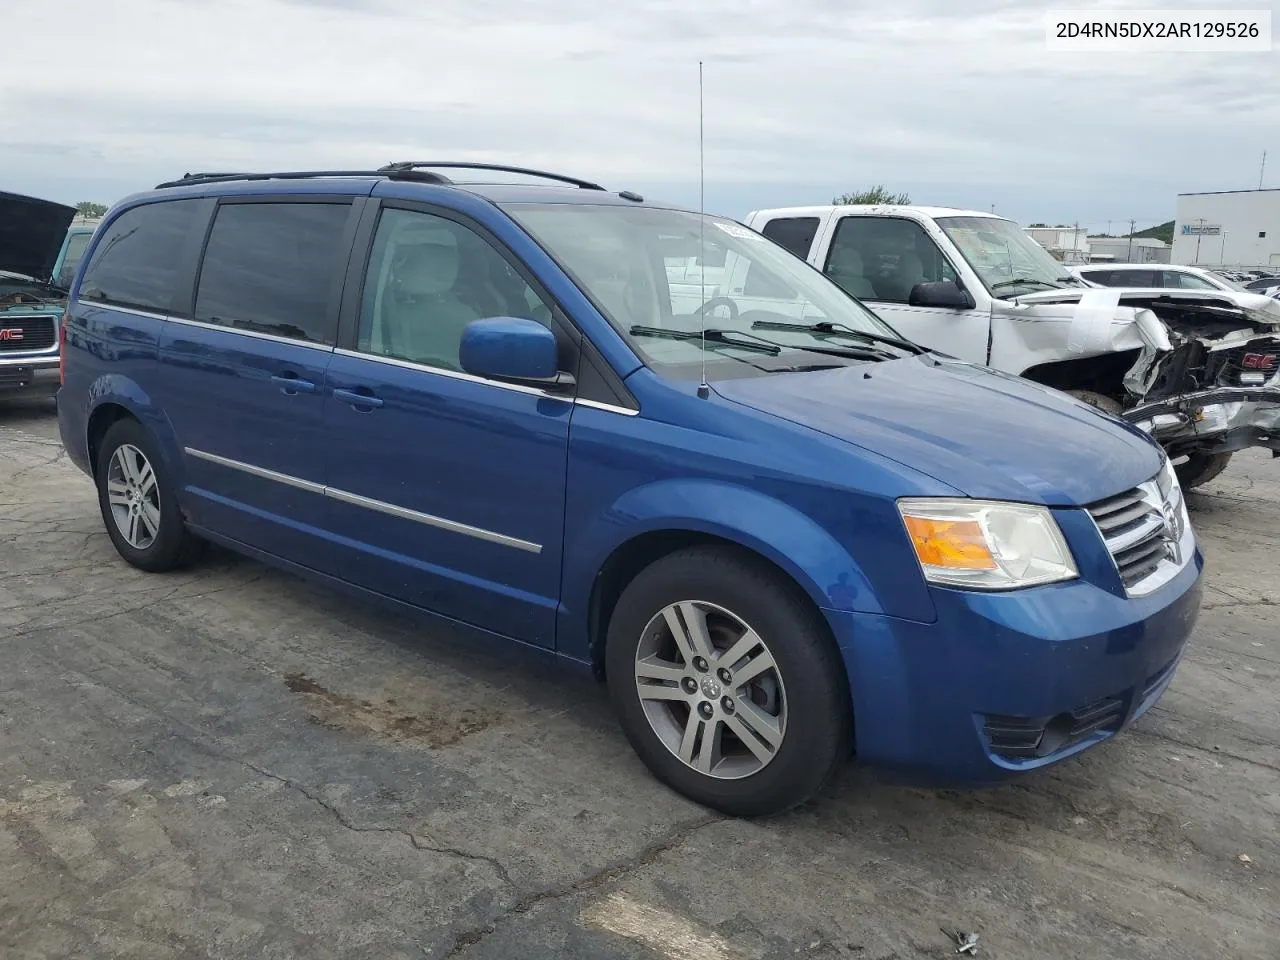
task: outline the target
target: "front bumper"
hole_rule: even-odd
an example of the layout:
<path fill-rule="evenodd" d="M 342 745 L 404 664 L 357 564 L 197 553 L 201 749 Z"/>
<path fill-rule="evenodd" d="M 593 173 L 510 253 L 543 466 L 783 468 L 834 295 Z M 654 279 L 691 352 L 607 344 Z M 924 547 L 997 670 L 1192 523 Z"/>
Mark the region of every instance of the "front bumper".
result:
<path fill-rule="evenodd" d="M 1255 446 L 1280 450 L 1280 384 L 1259 387 L 1221 388 L 1140 405 L 1124 412 L 1123 417 L 1154 437 L 1173 457 L 1188 453 L 1208 454 L 1233 452 Z"/>
<path fill-rule="evenodd" d="M 1197 548 L 1192 561 L 1165 585 L 1146 597 L 1124 597 L 1085 580 L 1007 593 L 982 593 L 934 588 L 937 620 L 928 624 L 868 614 L 824 611 L 836 635 L 847 668 L 855 714 L 856 750 L 861 761 L 931 783 L 983 785 L 1065 759 L 1112 736 L 1150 708 L 1169 685 L 1199 611 L 1203 557 Z"/>
<path fill-rule="evenodd" d="M 52 356 L 0 357 L 0 395 L 19 391 L 24 394 L 53 395 L 57 390 L 59 383 L 59 358 L 55 352 Z"/>

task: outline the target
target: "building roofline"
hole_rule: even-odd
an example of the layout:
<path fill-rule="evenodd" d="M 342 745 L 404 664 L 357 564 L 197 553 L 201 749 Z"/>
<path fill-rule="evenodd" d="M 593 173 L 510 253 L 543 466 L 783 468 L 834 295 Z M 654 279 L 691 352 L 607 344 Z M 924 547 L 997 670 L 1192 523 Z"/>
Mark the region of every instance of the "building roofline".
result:
<path fill-rule="evenodd" d="M 1247 193 L 1272 192 L 1280 192 L 1280 188 L 1272 187 L 1274 188 L 1251 188 L 1236 190 L 1210 191 L 1182 193 L 1176 195 L 1180 197 L 1187 196 L 1202 196 Z"/>

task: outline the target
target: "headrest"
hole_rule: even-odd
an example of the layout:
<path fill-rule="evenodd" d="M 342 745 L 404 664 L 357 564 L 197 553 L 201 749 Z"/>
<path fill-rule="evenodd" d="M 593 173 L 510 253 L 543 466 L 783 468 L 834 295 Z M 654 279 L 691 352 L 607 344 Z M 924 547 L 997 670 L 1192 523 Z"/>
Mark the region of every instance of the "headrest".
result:
<path fill-rule="evenodd" d="M 455 239 L 448 233 L 442 231 L 429 235 L 420 235 L 400 242 L 395 246 L 392 274 L 399 288 L 406 294 L 417 296 L 441 294 L 452 289 L 457 278 L 459 269 L 459 254 Z"/>

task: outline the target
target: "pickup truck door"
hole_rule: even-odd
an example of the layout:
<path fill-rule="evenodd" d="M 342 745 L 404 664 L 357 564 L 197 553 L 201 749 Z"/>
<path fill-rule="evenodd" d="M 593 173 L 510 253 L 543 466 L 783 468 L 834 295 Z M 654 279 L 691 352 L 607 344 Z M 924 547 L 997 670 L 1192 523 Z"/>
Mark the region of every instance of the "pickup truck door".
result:
<path fill-rule="evenodd" d="M 907 303 L 911 288 L 918 282 L 955 280 L 961 275 L 957 267 L 917 221 L 905 217 L 853 214 L 838 216 L 833 229 L 826 231 L 809 256 L 809 262 L 861 301 L 907 339 L 971 362 L 987 363 L 991 313 L 980 306 L 968 309 L 914 306 Z M 977 281 L 965 281 L 972 288 Z"/>

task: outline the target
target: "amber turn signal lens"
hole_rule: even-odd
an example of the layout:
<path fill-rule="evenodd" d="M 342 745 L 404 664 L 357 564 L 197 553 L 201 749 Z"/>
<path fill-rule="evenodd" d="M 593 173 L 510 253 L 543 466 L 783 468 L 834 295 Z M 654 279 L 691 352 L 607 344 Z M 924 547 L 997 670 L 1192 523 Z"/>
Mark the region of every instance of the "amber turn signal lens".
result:
<path fill-rule="evenodd" d="M 904 520 L 919 560 L 925 566 L 949 569 L 978 570 L 993 570 L 997 567 L 979 522 L 971 520 L 950 520 L 907 515 Z"/>

